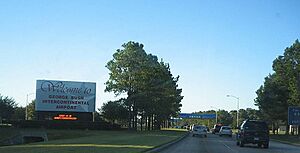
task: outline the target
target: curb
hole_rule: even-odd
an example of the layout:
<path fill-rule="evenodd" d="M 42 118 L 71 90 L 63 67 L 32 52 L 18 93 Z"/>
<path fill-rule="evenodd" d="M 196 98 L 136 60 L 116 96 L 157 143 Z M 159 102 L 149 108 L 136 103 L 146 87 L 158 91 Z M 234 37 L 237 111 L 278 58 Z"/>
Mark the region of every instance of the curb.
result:
<path fill-rule="evenodd" d="M 178 138 L 172 141 L 162 145 L 156 147 L 149 150 L 147 150 L 143 153 L 156 153 L 161 151 L 177 143 L 182 140 L 188 136 L 189 136 L 190 133 L 188 131 L 186 134 L 181 137 Z"/>

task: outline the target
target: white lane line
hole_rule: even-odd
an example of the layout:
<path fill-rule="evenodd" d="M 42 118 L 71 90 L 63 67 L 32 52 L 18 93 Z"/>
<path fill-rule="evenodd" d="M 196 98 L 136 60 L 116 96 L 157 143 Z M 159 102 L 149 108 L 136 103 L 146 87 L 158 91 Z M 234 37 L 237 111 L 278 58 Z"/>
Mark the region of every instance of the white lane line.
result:
<path fill-rule="evenodd" d="M 232 151 L 236 153 L 238 153 L 238 151 L 234 150 L 230 147 L 224 143 L 223 142 L 225 141 L 221 142 L 223 141 L 218 141 L 225 146 L 227 148 Z"/>

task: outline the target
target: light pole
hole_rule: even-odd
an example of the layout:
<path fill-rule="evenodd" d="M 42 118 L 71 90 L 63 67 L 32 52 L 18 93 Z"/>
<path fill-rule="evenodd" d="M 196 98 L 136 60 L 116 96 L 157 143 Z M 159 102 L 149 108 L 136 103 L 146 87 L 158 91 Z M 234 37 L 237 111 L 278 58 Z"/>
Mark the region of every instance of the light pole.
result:
<path fill-rule="evenodd" d="M 211 108 L 215 109 L 216 115 L 216 125 L 218 123 L 217 116 L 218 116 L 217 111 L 218 109 L 215 107 L 211 106 Z"/>
<path fill-rule="evenodd" d="M 32 95 L 36 93 L 28 93 L 26 96 L 26 103 L 25 112 L 26 110 L 25 115 L 25 120 L 28 120 L 28 98 L 31 94 Z"/>
<path fill-rule="evenodd" d="M 236 99 L 237 99 L 237 123 L 236 127 L 240 126 L 239 125 L 239 97 L 238 97 L 231 95 L 225 95 L 228 97 L 232 97 Z"/>

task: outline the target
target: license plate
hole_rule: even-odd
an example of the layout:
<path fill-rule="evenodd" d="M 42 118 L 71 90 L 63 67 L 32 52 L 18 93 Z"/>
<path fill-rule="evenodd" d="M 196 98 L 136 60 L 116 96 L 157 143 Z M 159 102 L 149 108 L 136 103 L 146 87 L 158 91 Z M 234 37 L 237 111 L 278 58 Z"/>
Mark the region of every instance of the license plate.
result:
<path fill-rule="evenodd" d="M 255 137 L 254 139 L 255 141 L 259 140 L 259 138 Z"/>

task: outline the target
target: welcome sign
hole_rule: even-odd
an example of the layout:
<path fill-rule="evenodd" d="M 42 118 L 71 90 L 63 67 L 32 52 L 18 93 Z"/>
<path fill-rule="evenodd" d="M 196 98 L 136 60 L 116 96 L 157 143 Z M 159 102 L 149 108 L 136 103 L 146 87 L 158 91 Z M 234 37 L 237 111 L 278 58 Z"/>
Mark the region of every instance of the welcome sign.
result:
<path fill-rule="evenodd" d="M 55 80 L 37 80 L 36 87 L 36 98 L 35 111 L 58 111 L 79 112 L 95 112 L 96 87 L 96 83 L 88 82 L 61 81 Z"/>

